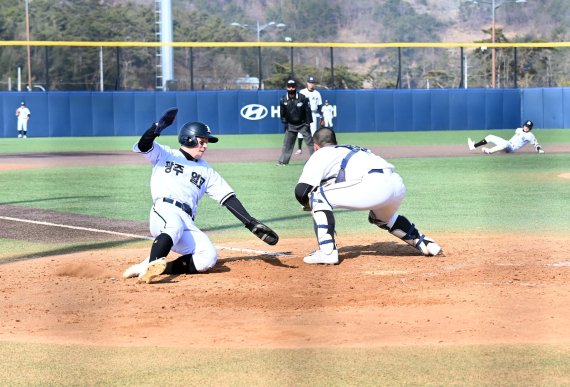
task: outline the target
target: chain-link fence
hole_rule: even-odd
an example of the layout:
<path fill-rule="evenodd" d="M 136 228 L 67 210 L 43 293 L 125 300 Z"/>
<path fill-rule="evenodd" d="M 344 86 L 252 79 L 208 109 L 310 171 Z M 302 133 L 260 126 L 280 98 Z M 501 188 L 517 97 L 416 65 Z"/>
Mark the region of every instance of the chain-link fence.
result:
<path fill-rule="evenodd" d="M 480 88 L 493 87 L 492 76 L 494 66 L 496 87 L 557 87 L 570 85 L 570 42 L 530 43 L 501 43 L 484 45 L 473 43 L 389 43 L 367 44 L 268 42 L 255 43 L 193 42 L 164 44 L 173 46 L 172 64 L 174 79 L 162 79 L 161 43 L 135 42 L 19 42 L 0 42 L 2 49 L 0 56 L 0 90 L 90 90 L 94 91 L 137 90 L 215 90 L 238 89 L 250 90 L 283 88 L 285 78 L 292 76 L 303 82 L 307 74 L 316 76 L 320 88 L 343 89 L 411 88 Z M 29 57 L 26 49 L 30 45 Z"/>

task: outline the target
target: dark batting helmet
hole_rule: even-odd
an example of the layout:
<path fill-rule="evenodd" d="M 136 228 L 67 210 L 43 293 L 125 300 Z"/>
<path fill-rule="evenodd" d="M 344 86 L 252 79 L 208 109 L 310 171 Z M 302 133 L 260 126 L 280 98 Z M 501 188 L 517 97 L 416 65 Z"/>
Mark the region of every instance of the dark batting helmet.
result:
<path fill-rule="evenodd" d="M 528 128 L 532 130 L 533 126 L 533 122 L 529 120 L 527 120 L 523 125 L 523 126 L 527 126 Z"/>
<path fill-rule="evenodd" d="M 218 137 L 212 136 L 210 128 L 206 124 L 199 122 L 190 122 L 185 124 L 184 124 L 179 133 L 178 140 L 181 145 L 189 147 L 196 147 L 198 144 L 198 137 L 205 138 L 209 140 L 209 142 L 214 143 L 218 142 Z"/>

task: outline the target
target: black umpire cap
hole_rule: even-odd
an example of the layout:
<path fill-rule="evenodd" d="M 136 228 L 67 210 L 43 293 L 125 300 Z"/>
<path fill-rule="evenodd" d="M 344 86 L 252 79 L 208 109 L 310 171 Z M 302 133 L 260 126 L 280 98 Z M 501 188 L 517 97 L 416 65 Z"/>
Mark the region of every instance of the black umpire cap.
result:
<path fill-rule="evenodd" d="M 288 87 L 291 86 L 296 87 L 296 81 L 294 79 L 290 79 L 287 81 L 287 85 Z"/>

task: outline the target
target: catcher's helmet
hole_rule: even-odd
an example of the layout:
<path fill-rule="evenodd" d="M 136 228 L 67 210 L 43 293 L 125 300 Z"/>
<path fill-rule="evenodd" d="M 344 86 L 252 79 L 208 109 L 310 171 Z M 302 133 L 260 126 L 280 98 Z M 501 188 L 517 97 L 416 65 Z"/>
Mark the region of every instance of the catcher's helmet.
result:
<path fill-rule="evenodd" d="M 183 125 L 179 133 L 178 140 L 180 144 L 189 147 L 196 147 L 198 143 L 197 137 L 206 138 L 212 143 L 218 142 L 218 138 L 211 135 L 211 131 L 209 127 L 205 124 L 200 122 L 190 122 Z"/>
<path fill-rule="evenodd" d="M 527 120 L 523 125 L 523 126 L 527 126 L 528 128 L 532 130 L 533 126 L 533 122 L 529 120 Z"/>

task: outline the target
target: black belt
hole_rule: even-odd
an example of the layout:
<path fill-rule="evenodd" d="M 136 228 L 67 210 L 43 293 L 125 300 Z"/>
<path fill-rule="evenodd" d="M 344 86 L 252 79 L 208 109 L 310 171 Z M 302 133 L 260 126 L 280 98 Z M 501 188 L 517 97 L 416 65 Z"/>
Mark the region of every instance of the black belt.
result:
<path fill-rule="evenodd" d="M 382 169 L 372 169 L 368 171 L 368 174 L 375 173 L 384 173 L 384 170 Z"/>
<path fill-rule="evenodd" d="M 165 202 L 172 204 L 178 207 L 184 211 L 186 213 L 192 217 L 192 210 L 190 206 L 188 204 L 179 202 L 175 200 L 168 198 L 163 198 L 162 200 Z"/>

